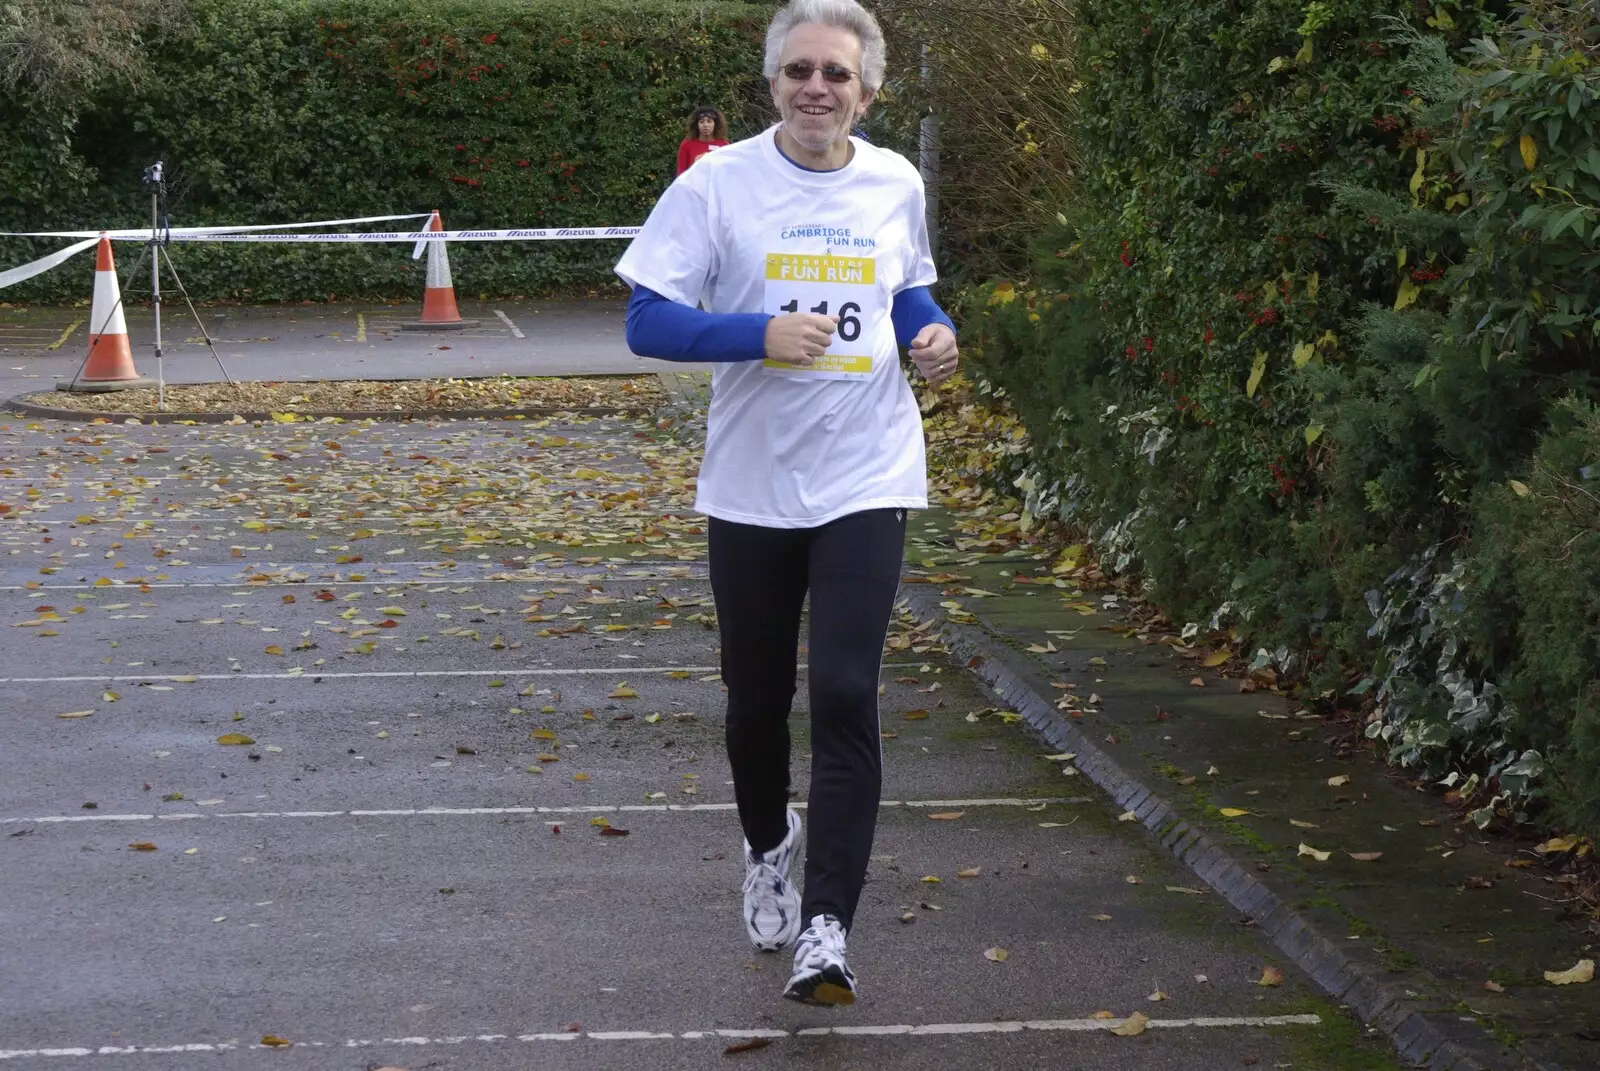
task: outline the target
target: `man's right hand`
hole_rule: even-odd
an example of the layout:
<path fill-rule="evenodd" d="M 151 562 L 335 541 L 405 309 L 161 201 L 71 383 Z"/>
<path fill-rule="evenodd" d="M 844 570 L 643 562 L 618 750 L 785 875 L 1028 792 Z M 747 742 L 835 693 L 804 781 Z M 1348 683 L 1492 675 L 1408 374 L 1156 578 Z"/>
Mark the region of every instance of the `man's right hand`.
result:
<path fill-rule="evenodd" d="M 764 337 L 764 352 L 767 359 L 782 363 L 801 367 L 810 366 L 816 358 L 820 358 L 831 342 L 839 317 L 806 312 L 797 312 L 775 316 L 767 322 Z"/>

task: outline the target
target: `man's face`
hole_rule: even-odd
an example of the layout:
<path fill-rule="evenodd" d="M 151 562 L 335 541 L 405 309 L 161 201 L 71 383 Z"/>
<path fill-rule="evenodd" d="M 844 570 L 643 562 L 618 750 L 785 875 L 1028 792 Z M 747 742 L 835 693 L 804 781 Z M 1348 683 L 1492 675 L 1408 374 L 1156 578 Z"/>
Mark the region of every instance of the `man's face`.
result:
<path fill-rule="evenodd" d="M 790 29 L 780 54 L 780 70 L 770 87 L 788 135 L 805 148 L 821 153 L 846 136 L 856 119 L 865 114 L 873 94 L 864 90 L 860 79 L 862 46 L 855 34 L 841 27 L 804 23 Z M 815 68 L 808 80 L 798 81 L 783 73 L 781 66 L 803 62 Z M 835 83 L 825 80 L 821 69 L 826 66 L 843 67 L 856 74 L 848 82 Z"/>

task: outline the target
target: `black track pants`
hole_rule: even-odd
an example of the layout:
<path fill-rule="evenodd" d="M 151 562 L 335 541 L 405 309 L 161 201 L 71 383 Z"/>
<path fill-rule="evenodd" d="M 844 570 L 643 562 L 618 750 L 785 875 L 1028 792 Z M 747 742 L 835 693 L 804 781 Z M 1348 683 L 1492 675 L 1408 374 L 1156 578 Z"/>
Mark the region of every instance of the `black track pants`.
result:
<path fill-rule="evenodd" d="M 787 721 L 796 689 L 798 636 L 803 601 L 810 594 L 809 664 L 812 768 L 806 823 L 806 859 L 802 917 L 806 925 L 815 914 L 834 914 L 848 931 L 863 887 L 874 834 L 882 781 L 878 693 L 881 656 L 900 576 L 906 525 L 904 510 L 882 509 L 848 515 L 817 528 L 783 529 L 709 520 L 709 567 L 722 641 L 722 677 L 728 689 L 726 736 L 741 823 L 752 850 L 769 851 L 785 837 L 790 775 L 790 737 Z"/>

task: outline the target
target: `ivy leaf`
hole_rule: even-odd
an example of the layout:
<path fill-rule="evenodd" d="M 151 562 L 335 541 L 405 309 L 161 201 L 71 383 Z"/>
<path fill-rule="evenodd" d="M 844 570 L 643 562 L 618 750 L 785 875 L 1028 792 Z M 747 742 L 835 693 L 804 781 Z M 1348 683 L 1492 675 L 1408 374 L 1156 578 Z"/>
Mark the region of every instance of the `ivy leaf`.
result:
<path fill-rule="evenodd" d="M 1246 396 L 1253 399 L 1266 371 L 1268 356 L 1265 351 L 1257 349 L 1251 373 L 1247 382 L 1245 389 Z"/>
<path fill-rule="evenodd" d="M 1420 294 L 1420 288 L 1408 277 L 1404 277 L 1400 283 L 1393 308 L 1397 311 L 1402 310 L 1414 304 Z"/>

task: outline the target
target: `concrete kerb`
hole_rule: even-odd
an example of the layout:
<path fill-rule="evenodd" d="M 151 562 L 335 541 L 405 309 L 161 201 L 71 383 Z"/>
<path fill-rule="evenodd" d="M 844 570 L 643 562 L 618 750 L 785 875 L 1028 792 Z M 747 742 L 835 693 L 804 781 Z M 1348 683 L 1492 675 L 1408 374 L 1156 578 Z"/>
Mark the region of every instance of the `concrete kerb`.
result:
<path fill-rule="evenodd" d="M 565 415 L 606 417 L 647 415 L 655 410 L 650 407 L 530 407 L 513 409 L 391 410 L 363 411 L 295 411 L 296 422 L 313 422 L 329 418 L 347 421 L 405 422 L 438 419 L 464 420 L 531 419 Z M 120 424 L 132 420 L 151 425 L 176 423 L 219 424 L 231 422 L 237 417 L 248 423 L 274 422 L 271 411 L 242 410 L 238 411 L 138 413 L 87 411 L 39 405 L 23 401 L 20 395 L 7 400 L 0 409 L 26 418 L 55 420 L 74 423 L 88 423 L 98 420 Z"/>
<path fill-rule="evenodd" d="M 1076 752 L 1075 767 L 1125 811 L 1131 809 L 1167 851 L 1267 934 L 1277 948 L 1332 998 L 1349 1007 L 1368 1025 L 1382 1032 L 1404 1057 L 1430 1069 L 1445 1071 L 1562 1071 L 1507 1048 L 1475 1023 L 1427 1009 L 1367 965 L 1353 959 L 1299 911 L 1258 880 L 1224 846 L 1192 823 L 1180 819 L 1164 836 L 1161 828 L 1175 813 L 1169 802 L 1056 711 L 1045 680 L 983 625 L 951 622 L 940 607 L 936 593 L 916 591 L 914 584 L 901 592 L 918 620 L 933 619 L 952 656 L 967 667 L 996 698 L 1014 708 L 1055 750 Z"/>

